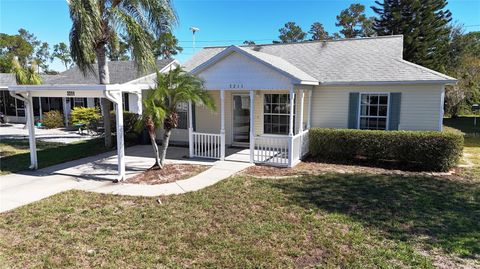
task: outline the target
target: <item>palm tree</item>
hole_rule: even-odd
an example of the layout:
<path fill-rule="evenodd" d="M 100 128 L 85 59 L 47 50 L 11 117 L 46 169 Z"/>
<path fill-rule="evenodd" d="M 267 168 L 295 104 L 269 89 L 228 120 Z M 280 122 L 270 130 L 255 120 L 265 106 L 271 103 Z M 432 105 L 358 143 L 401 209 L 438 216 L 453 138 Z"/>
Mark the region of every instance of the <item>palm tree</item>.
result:
<path fill-rule="evenodd" d="M 130 41 L 132 57 L 138 69 L 142 73 L 155 66 L 155 60 L 149 36 L 159 36 L 164 29 L 170 29 L 171 25 L 176 24 L 177 18 L 172 6 L 171 0 L 67 0 L 69 5 L 72 27 L 70 33 L 70 48 L 72 59 L 83 73 L 94 72 L 93 66 L 96 62 L 98 68 L 99 84 L 110 84 L 109 72 L 107 61 L 107 46 L 118 38 L 119 33 L 123 35 Z M 110 119 L 109 113 L 110 103 L 107 99 L 102 99 L 103 115 L 105 126 L 105 145 L 111 148 Z"/>
<path fill-rule="evenodd" d="M 162 169 L 170 139 L 172 129 L 177 128 L 178 124 L 177 106 L 182 103 L 189 102 L 195 103 L 203 106 L 211 110 L 215 110 L 215 106 L 214 101 L 210 94 L 205 90 L 203 80 L 184 71 L 180 66 L 166 73 L 157 73 L 156 85 L 148 93 L 147 97 L 144 101 L 144 121 L 148 131 L 155 154 L 156 160 L 155 167 Z M 160 126 L 162 123 L 164 129 L 162 149 L 159 151 L 155 141 L 156 134 L 155 132 L 156 126 Z"/>
<path fill-rule="evenodd" d="M 14 74 L 16 79 L 16 83 L 19 85 L 38 85 L 42 83 L 42 79 L 40 75 L 38 73 L 36 69 L 38 68 L 34 61 L 30 66 L 24 67 L 21 66 L 18 60 L 14 59 L 12 62 L 12 70 Z"/>

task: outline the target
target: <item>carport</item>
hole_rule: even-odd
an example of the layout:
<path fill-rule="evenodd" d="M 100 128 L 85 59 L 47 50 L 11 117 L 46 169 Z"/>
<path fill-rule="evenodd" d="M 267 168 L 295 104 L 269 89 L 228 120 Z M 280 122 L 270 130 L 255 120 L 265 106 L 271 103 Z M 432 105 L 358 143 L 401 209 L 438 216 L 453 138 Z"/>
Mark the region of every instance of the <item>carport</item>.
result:
<path fill-rule="evenodd" d="M 114 105 L 116 113 L 116 126 L 118 169 L 118 181 L 125 180 L 125 157 L 123 123 L 122 93 L 127 92 L 141 95 L 141 90 L 150 88 L 148 85 L 136 84 L 84 85 L 66 85 L 23 85 L 9 86 L 8 89 L 11 96 L 24 102 L 26 111 L 28 132 L 29 136 L 30 158 L 31 162 L 30 169 L 37 169 L 38 165 L 34 123 L 33 104 L 32 98 L 37 97 L 56 97 L 105 98 L 111 101 Z"/>

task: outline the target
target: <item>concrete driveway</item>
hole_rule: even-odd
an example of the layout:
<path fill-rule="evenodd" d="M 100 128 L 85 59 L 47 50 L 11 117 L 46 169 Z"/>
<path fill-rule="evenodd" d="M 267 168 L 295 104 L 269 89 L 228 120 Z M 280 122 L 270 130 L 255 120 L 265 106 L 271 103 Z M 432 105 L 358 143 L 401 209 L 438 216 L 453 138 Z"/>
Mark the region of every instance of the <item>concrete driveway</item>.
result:
<path fill-rule="evenodd" d="M 28 171 L 0 176 L 0 212 L 6 211 L 50 196 L 65 191 L 73 189 L 85 190 L 108 193 L 113 193 L 120 188 L 130 187 L 131 184 L 116 184 L 111 181 L 117 177 L 117 158 L 114 152 L 110 152 L 95 156 L 81 159 L 52 166 L 34 171 Z M 126 176 L 130 177 L 139 173 L 152 166 L 154 162 L 151 146 L 146 145 L 144 146 L 135 146 L 126 149 Z M 167 162 L 196 163 L 201 164 L 214 165 L 215 161 L 197 160 L 191 160 L 183 158 L 188 154 L 188 148 L 174 147 L 170 147 L 168 150 Z"/>

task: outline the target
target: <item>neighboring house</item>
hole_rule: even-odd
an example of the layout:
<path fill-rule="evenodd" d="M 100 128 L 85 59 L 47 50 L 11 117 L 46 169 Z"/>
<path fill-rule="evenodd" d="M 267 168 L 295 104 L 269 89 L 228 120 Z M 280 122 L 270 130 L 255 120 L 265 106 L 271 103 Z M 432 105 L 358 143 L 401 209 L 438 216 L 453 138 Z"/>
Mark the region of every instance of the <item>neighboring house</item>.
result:
<path fill-rule="evenodd" d="M 33 99 L 34 105 L 34 115 L 37 120 L 42 118 L 42 113 L 52 110 L 57 110 L 63 113 L 67 119 L 74 107 L 102 107 L 99 98 L 54 97 L 39 97 Z M 8 86 L 16 85 L 15 74 L 6 74 L 0 74 L 0 111 L 6 115 L 9 122 L 13 122 L 26 123 L 25 110 L 23 102 L 10 96 L 8 92 Z M 110 84 L 134 84 L 145 80 L 152 81 L 155 76 L 155 73 L 140 74 L 132 61 L 112 61 L 108 63 L 109 67 L 110 79 Z M 88 72 L 86 76 L 76 67 L 72 68 L 57 75 L 42 75 L 42 85 L 94 85 L 98 84 L 98 70 L 95 66 L 93 72 Z M 124 110 L 141 114 L 142 108 L 140 93 L 129 92 L 125 92 L 123 96 L 123 106 Z M 168 70 L 172 66 L 177 66 L 179 63 L 171 59 L 157 61 L 157 68 L 162 71 Z"/>
<path fill-rule="evenodd" d="M 223 149 L 208 146 L 224 136 L 224 144 L 236 146 L 250 146 L 251 162 L 268 163 L 292 166 L 304 153 L 306 131 L 311 127 L 319 127 L 388 130 L 442 130 L 442 123 L 445 85 L 456 83 L 456 79 L 409 62 L 402 59 L 403 35 L 392 36 L 324 41 L 244 46 L 212 47 L 205 48 L 192 57 L 185 65 L 188 71 L 203 78 L 219 109 L 215 113 L 198 106 L 194 110 L 191 139 L 193 145 L 190 153 L 195 156 L 218 157 Z M 188 135 L 182 135 L 171 139 L 188 141 Z"/>

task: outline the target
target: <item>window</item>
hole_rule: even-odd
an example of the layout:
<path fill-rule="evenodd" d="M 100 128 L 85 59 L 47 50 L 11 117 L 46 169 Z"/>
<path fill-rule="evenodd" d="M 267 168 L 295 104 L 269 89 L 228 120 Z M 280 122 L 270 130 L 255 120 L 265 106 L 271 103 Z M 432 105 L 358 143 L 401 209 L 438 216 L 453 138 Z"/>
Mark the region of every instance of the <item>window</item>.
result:
<path fill-rule="evenodd" d="M 180 129 L 187 129 L 188 127 L 188 103 L 186 102 L 181 102 L 177 104 L 177 109 L 176 107 L 178 118 L 178 124 L 177 128 Z"/>
<path fill-rule="evenodd" d="M 72 98 L 71 103 L 72 101 L 72 108 L 77 107 L 87 107 L 86 102 L 86 98 Z"/>
<path fill-rule="evenodd" d="M 387 128 L 388 103 L 389 95 L 387 94 L 378 94 L 361 94 L 360 99 L 360 129 L 379 130 L 386 130 Z"/>
<path fill-rule="evenodd" d="M 123 98 L 122 103 L 124 112 L 125 111 L 129 111 L 129 93 L 123 93 Z"/>
<path fill-rule="evenodd" d="M 290 104 L 290 94 L 264 94 L 264 133 L 269 134 L 288 134 L 289 130 Z"/>

